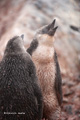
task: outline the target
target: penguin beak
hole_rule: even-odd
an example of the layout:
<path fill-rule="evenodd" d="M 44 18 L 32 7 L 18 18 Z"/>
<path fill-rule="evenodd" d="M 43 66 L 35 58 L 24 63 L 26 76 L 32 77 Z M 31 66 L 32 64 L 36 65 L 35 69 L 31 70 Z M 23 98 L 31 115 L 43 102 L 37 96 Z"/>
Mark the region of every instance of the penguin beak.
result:
<path fill-rule="evenodd" d="M 21 35 L 22 41 L 24 38 L 24 34 Z"/>
<path fill-rule="evenodd" d="M 54 28 L 49 31 L 48 34 L 50 36 L 54 36 L 55 33 L 58 27 L 58 26 Z"/>
<path fill-rule="evenodd" d="M 56 19 L 54 19 L 53 22 L 48 25 L 47 25 L 46 29 L 49 31 L 50 29 L 54 28 L 55 23 Z"/>
<path fill-rule="evenodd" d="M 55 27 L 54 28 L 56 20 L 55 18 L 52 22 L 51 24 L 50 22 L 50 24 L 43 27 L 39 32 L 41 34 L 48 34 L 50 36 L 54 36 L 55 33 L 58 27 L 59 26 Z"/>

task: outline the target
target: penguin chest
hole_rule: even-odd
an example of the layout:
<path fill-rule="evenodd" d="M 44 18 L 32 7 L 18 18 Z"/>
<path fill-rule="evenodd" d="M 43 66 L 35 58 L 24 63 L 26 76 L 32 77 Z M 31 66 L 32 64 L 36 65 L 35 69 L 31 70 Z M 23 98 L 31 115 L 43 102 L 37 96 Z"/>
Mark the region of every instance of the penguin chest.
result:
<path fill-rule="evenodd" d="M 45 93 L 48 92 L 46 93 L 53 91 L 54 86 L 55 82 L 55 74 L 56 72 L 54 58 L 54 51 L 53 47 L 51 48 L 52 47 L 41 46 L 39 47 L 38 48 L 33 54 L 32 57 L 34 63 L 36 67 L 37 74 L 40 85 L 43 92 L 44 93 Z"/>
<path fill-rule="evenodd" d="M 55 69 L 55 65 L 53 61 L 53 63 L 49 63 L 45 64 L 42 65 L 36 62 L 35 63 L 37 71 L 37 74 L 41 88 L 44 94 L 46 94 L 47 91 L 47 95 L 49 93 L 50 95 L 51 91 L 53 93 L 54 86 L 55 82 L 55 71 L 56 73 Z"/>
<path fill-rule="evenodd" d="M 57 98 L 56 96 L 55 83 L 56 67 L 56 65 L 54 59 L 54 51 L 53 49 L 43 49 L 45 48 L 38 50 L 36 50 L 32 56 L 33 61 L 36 67 L 36 70 L 38 78 L 39 83 L 42 91 L 44 104 L 45 107 L 43 108 L 47 109 L 47 105 L 49 110 L 50 107 L 51 111 L 55 109 L 56 109 L 56 107 L 58 104 Z M 47 51 L 47 50 L 48 50 L 48 54 Z"/>

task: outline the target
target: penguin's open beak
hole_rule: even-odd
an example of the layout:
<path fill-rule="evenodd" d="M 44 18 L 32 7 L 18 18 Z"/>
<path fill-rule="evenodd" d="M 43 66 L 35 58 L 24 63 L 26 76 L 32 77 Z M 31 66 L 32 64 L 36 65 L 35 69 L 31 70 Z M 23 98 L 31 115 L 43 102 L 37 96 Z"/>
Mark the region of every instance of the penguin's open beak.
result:
<path fill-rule="evenodd" d="M 24 38 L 24 34 L 21 35 L 22 41 Z"/>
<path fill-rule="evenodd" d="M 50 36 L 54 36 L 55 33 L 58 27 L 59 26 L 55 27 L 54 28 L 56 19 L 54 19 L 53 22 L 48 25 L 47 25 L 40 29 L 41 30 L 37 33 L 40 34 L 48 34 Z"/>
<path fill-rule="evenodd" d="M 55 33 L 58 27 L 59 26 L 56 27 L 51 29 L 48 33 L 49 36 L 54 36 Z"/>

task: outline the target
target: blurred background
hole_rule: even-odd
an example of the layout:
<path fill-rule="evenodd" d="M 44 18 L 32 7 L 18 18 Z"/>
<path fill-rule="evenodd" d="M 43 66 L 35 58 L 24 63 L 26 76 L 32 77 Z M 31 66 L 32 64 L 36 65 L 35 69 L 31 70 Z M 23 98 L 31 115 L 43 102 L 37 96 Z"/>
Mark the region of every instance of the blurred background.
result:
<path fill-rule="evenodd" d="M 20 35 L 24 33 L 25 37 L 25 47 L 27 48 L 30 44 L 30 43 L 34 36 L 36 32 L 36 30 L 45 25 L 48 24 L 54 20 L 52 19 L 56 19 L 56 25 L 58 25 L 59 26 L 54 38 L 55 39 L 54 46 L 58 55 L 59 62 L 61 70 L 62 77 L 63 97 L 62 112 L 62 116 L 61 120 L 80 120 L 80 0 L 0 0 L 0 60 L 2 59 L 7 41 L 15 35 Z"/>

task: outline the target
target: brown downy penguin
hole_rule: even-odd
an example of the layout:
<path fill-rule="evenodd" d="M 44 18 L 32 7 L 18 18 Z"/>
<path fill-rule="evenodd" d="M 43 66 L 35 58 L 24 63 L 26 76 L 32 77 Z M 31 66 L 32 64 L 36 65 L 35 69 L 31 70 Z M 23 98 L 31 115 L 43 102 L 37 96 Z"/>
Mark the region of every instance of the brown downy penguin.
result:
<path fill-rule="evenodd" d="M 56 31 L 57 27 L 54 27 L 55 23 L 55 19 L 51 24 L 48 25 L 43 27 L 39 30 L 38 31 L 30 45 L 30 46 L 27 50 L 27 51 L 31 56 L 32 54 L 32 59 L 35 65 L 36 66 L 38 79 L 40 84 L 43 96 L 43 102 L 44 100 L 43 106 L 44 104 L 43 113 L 43 118 L 45 118 L 49 120 L 56 120 L 60 118 L 61 109 L 62 97 L 62 81 L 61 77 L 60 70 L 58 62 L 57 55 L 54 49 L 53 42 L 54 42 L 53 37 Z"/>
<path fill-rule="evenodd" d="M 24 49 L 23 40 L 23 35 L 21 36 L 17 36 L 9 40 L 6 47 L 2 61 L 0 63 L 0 120 L 41 120 L 42 116 L 42 95 L 41 90 L 39 86 L 36 74 L 36 71 L 34 63 L 32 61 L 31 57 L 28 52 L 27 54 L 25 47 Z"/>

